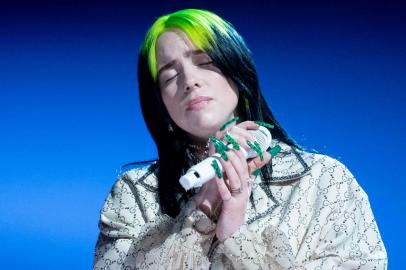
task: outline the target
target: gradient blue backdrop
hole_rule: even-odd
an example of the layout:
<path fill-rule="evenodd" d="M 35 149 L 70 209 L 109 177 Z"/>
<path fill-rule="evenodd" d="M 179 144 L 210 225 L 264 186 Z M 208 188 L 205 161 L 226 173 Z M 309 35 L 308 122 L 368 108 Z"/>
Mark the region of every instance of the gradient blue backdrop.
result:
<path fill-rule="evenodd" d="M 312 148 L 337 158 L 347 165 L 367 192 L 388 252 L 390 269 L 401 269 L 402 247 L 406 239 L 404 231 L 405 149 L 405 104 L 406 68 L 405 5 L 394 1 L 328 1 L 307 3 L 286 1 L 249 1 L 242 3 L 206 3 L 202 1 L 148 1 L 141 2 L 95 2 L 72 1 L 2 2 L 0 9 L 0 146 L 0 244 L 1 269 L 91 269 L 100 209 L 123 163 L 156 157 L 156 150 L 143 122 L 139 106 L 136 75 L 136 62 L 138 49 L 147 28 L 157 16 L 182 8 L 192 7 L 209 9 L 233 23 L 251 48 L 265 95 L 276 116 L 292 137 L 305 147 Z"/>

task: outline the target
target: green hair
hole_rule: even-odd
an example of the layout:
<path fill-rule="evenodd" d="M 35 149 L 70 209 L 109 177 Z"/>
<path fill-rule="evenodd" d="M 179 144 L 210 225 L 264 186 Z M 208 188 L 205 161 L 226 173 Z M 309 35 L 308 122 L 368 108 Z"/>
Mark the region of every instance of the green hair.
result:
<path fill-rule="evenodd" d="M 216 41 L 215 34 L 215 30 L 228 37 L 231 27 L 231 25 L 212 12 L 206 10 L 192 9 L 185 9 L 174 12 L 168 15 L 164 15 L 158 18 L 148 31 L 141 47 L 141 54 L 148 59 L 149 70 L 153 79 L 156 81 L 157 77 L 157 66 L 156 47 L 159 36 L 163 33 L 171 29 L 178 29 L 184 32 L 195 46 L 199 49 L 205 51 L 213 47 Z"/>
<path fill-rule="evenodd" d="M 149 29 L 139 52 L 138 65 L 138 82 L 141 108 L 147 127 L 153 138 L 157 147 L 159 167 L 156 172 L 160 205 L 162 211 L 172 217 L 176 217 L 180 211 L 181 205 L 193 196 L 192 191 L 186 192 L 180 185 L 178 180 L 191 166 L 190 161 L 185 153 L 189 140 L 188 134 L 173 122 L 162 100 L 159 83 L 157 83 L 157 69 L 156 48 L 157 40 L 162 33 L 175 29 L 184 32 L 192 43 L 199 49 L 207 53 L 215 65 L 227 79 L 231 80 L 237 86 L 239 93 L 239 99 L 236 110 L 241 121 L 252 120 L 259 120 L 273 125 L 272 137 L 280 140 L 292 146 L 299 147 L 288 135 L 280 125 L 273 115 L 262 94 L 259 84 L 258 77 L 251 54 L 243 39 L 230 23 L 211 12 L 205 10 L 187 9 L 159 17 Z M 272 165 L 268 164 L 260 169 L 264 184 L 269 184 L 272 178 Z M 269 191 L 268 187 L 264 185 L 265 190 Z"/>

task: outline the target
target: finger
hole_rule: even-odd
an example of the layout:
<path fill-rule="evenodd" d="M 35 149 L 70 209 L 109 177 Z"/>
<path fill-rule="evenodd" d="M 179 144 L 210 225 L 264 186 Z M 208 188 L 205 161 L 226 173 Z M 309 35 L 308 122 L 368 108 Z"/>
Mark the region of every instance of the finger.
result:
<path fill-rule="evenodd" d="M 261 126 L 252 121 L 245 121 L 238 124 L 235 122 L 230 123 L 226 128 L 223 128 L 216 132 L 215 136 L 219 139 L 223 137 L 225 133 L 229 131 L 234 128 L 236 128 L 242 130 L 254 130 L 259 128 Z"/>
<path fill-rule="evenodd" d="M 228 188 L 224 181 L 224 178 L 220 179 L 216 177 L 215 177 L 217 185 L 217 189 L 219 193 L 221 198 L 223 201 L 227 201 L 231 199 L 232 197 L 231 193 Z"/>
<path fill-rule="evenodd" d="M 237 116 L 233 118 L 228 121 L 222 126 L 221 126 L 219 130 L 222 131 L 227 129 L 227 127 L 231 126 L 236 124 L 239 119 L 239 117 Z"/>
<path fill-rule="evenodd" d="M 248 139 L 250 141 L 254 141 L 255 139 L 251 134 L 241 133 L 238 134 L 229 132 L 229 134 L 232 138 L 233 139 L 237 142 L 239 146 L 243 147 L 246 151 L 249 151 L 251 149 L 249 145 L 247 143 Z"/>
<path fill-rule="evenodd" d="M 253 121 L 245 121 L 240 123 L 239 122 L 238 127 L 240 127 L 247 130 L 252 129 L 257 129 L 261 126 L 259 125 Z"/>
<path fill-rule="evenodd" d="M 241 151 L 235 151 L 241 160 L 245 161 L 243 162 L 244 166 L 247 166 L 244 169 L 244 173 L 240 176 L 242 185 L 246 186 L 249 188 L 248 191 L 248 196 L 251 192 L 251 186 L 254 180 L 254 178 L 251 178 L 250 169 L 247 161 L 243 152 Z"/>
<path fill-rule="evenodd" d="M 256 170 L 261 168 L 267 164 L 271 161 L 271 155 L 266 151 L 264 152 L 263 153 L 263 158 L 265 158 L 261 161 L 260 157 L 258 156 L 254 158 L 248 162 L 249 171 L 250 175 Z"/>
<path fill-rule="evenodd" d="M 226 142 L 229 146 L 233 146 L 231 148 L 236 150 L 240 150 L 239 148 L 243 147 L 246 150 L 250 149 L 249 148 L 248 143 L 247 145 L 246 140 L 245 138 L 233 133 L 228 133 L 224 135 L 224 139 L 228 142 Z M 237 144 L 236 145 L 236 146 L 233 145 Z"/>
<path fill-rule="evenodd" d="M 235 154 L 230 152 L 225 153 L 227 154 L 228 161 L 224 161 L 222 158 L 220 161 L 226 175 L 227 175 L 228 183 L 230 190 L 236 190 L 241 188 L 241 184 L 238 173 L 237 172 L 235 167 L 233 166 L 242 166 L 240 165 L 235 165 L 236 161 L 235 158 Z M 232 160 L 234 161 L 232 163 L 231 159 Z"/>
<path fill-rule="evenodd" d="M 236 172 L 239 174 L 242 187 L 244 187 L 243 190 L 245 190 L 245 188 L 248 192 L 248 196 L 249 196 L 251 192 L 251 188 L 252 180 L 250 176 L 249 170 L 248 163 L 246 159 L 244 153 L 243 155 L 242 151 L 236 151 L 234 150 L 239 159 L 240 159 L 243 166 L 242 170 Z"/>
<path fill-rule="evenodd" d="M 215 135 L 218 139 L 222 138 L 224 134 L 228 131 L 234 126 L 237 124 L 238 117 L 235 117 L 224 125 L 217 131 Z"/>
<path fill-rule="evenodd" d="M 209 156 L 212 156 L 216 151 L 214 145 L 214 143 L 210 141 L 209 144 Z"/>
<path fill-rule="evenodd" d="M 232 127 L 228 127 L 224 130 L 220 130 L 216 132 L 215 137 L 220 140 L 224 142 L 225 142 L 224 137 L 224 136 L 231 128 Z"/>
<path fill-rule="evenodd" d="M 247 174 L 249 173 L 249 169 L 248 165 L 247 160 L 243 152 L 244 151 L 233 150 L 235 154 L 236 154 L 240 161 L 242 166 L 242 170 L 245 174 L 245 175 L 241 175 L 244 177 L 248 175 L 246 175 Z"/>
<path fill-rule="evenodd" d="M 239 133 L 244 132 L 241 134 L 245 134 L 246 135 L 242 135 L 248 139 L 252 140 L 254 139 L 251 134 L 245 130 L 249 129 L 247 130 L 257 129 L 261 126 L 252 121 L 245 121 L 243 122 L 238 124 L 235 122 L 230 123 L 226 128 L 223 128 L 216 132 L 215 137 L 219 139 L 224 141 L 224 134 L 234 129 L 237 132 L 235 133 Z"/>
<path fill-rule="evenodd" d="M 232 136 L 237 136 L 242 140 L 242 144 L 245 145 L 247 145 L 249 147 L 246 143 L 247 140 L 253 141 L 256 139 L 252 133 L 244 129 L 240 128 L 236 126 L 232 128 L 228 133 L 229 134 Z"/>
<path fill-rule="evenodd" d="M 246 180 L 249 176 L 248 167 L 248 165 L 243 153 L 241 153 L 241 151 L 232 150 L 230 154 L 228 156 L 231 163 L 238 176 L 238 178 L 234 179 L 230 179 L 230 185 L 233 189 L 237 188 L 243 188 L 245 185 Z M 231 181 L 235 181 L 234 183 Z"/>
<path fill-rule="evenodd" d="M 240 181 L 240 187 L 244 186 L 248 183 L 249 175 L 248 165 L 246 160 L 246 156 L 240 145 L 245 141 L 241 139 L 236 136 L 237 140 L 233 139 L 230 134 L 226 134 L 225 137 L 230 143 L 233 147 L 231 151 L 232 154 L 229 155 L 227 159 L 229 158 L 235 170 L 236 171 Z M 240 144 L 237 142 L 238 140 Z M 234 190 L 234 185 L 233 188 Z"/>

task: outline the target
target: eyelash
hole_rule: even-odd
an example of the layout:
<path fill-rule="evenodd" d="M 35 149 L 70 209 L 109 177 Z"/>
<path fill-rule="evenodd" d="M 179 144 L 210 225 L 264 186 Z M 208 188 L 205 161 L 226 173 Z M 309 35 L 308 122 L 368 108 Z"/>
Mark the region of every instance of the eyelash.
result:
<path fill-rule="evenodd" d="M 200 66 L 209 65 L 213 63 L 213 61 L 208 61 L 210 62 L 205 62 L 197 65 Z M 179 74 L 177 74 L 172 77 L 166 80 L 165 83 L 168 83 L 169 82 L 177 76 Z"/>
<path fill-rule="evenodd" d="M 210 62 L 206 62 L 199 64 L 199 66 L 211 64 L 214 62 L 212 61 L 208 61 Z"/>

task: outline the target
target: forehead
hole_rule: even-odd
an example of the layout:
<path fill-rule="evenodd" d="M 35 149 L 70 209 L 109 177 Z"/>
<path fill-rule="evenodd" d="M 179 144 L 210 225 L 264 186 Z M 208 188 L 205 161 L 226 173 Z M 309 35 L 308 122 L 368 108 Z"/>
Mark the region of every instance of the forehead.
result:
<path fill-rule="evenodd" d="M 161 34 L 157 41 L 156 51 L 158 66 L 160 66 L 171 60 L 177 56 L 181 56 L 185 51 L 196 49 L 195 45 L 189 40 L 186 34 L 180 31 L 176 30 L 171 30 Z"/>

